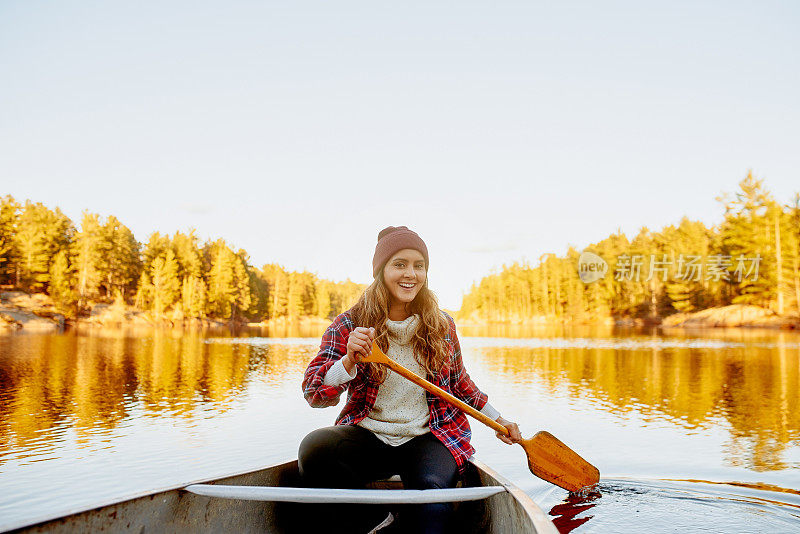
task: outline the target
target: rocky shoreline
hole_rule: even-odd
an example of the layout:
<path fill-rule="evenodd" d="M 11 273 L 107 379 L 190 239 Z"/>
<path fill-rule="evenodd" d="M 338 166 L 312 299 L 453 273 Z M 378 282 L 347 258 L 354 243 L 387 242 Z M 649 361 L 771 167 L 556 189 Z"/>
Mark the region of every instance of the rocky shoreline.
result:
<path fill-rule="evenodd" d="M 88 313 L 78 318 L 69 319 L 55 309 L 49 296 L 42 294 L 31 294 L 21 291 L 0 291 L 0 332 L 24 331 L 49 333 L 63 331 L 66 327 L 82 329 L 145 329 L 152 328 L 175 329 L 210 329 L 251 327 L 256 328 L 275 327 L 282 328 L 295 323 L 301 326 L 327 327 L 331 321 L 314 317 L 302 317 L 294 321 L 289 321 L 286 317 L 260 322 L 228 321 L 211 318 L 187 318 L 172 312 L 158 317 L 152 314 L 121 303 L 95 303 L 90 305 Z"/>
<path fill-rule="evenodd" d="M 481 327 L 498 324 L 536 327 L 566 324 L 573 325 L 597 325 L 627 327 L 659 326 L 665 328 L 745 328 L 800 329 L 800 318 L 796 315 L 780 315 L 769 309 L 757 306 L 736 304 L 727 306 L 707 309 L 691 313 L 678 313 L 664 317 L 654 316 L 640 318 L 636 317 L 611 317 L 596 319 L 576 319 L 567 318 L 555 319 L 545 316 L 504 321 L 486 321 L 473 317 L 461 318 L 457 321 L 459 326 L 472 327 Z"/>
<path fill-rule="evenodd" d="M 0 295 L 0 330 L 16 330 L 21 329 L 46 332 L 62 330 L 66 323 L 66 318 L 55 310 L 49 297 L 42 294 L 35 294 L 31 295 L 18 291 L 2 291 Z"/>
<path fill-rule="evenodd" d="M 780 315 L 769 309 L 751 305 L 734 304 L 728 306 L 708 309 L 688 314 L 678 313 L 662 319 L 661 326 L 667 328 L 729 328 L 733 327 L 750 328 L 800 329 L 800 318 L 796 316 Z"/>
<path fill-rule="evenodd" d="M 68 326 L 82 328 L 106 327 L 115 328 L 223 328 L 231 326 L 230 322 L 207 318 L 200 319 L 171 316 L 154 317 L 151 313 L 138 310 L 126 305 L 99 303 L 91 305 L 88 315 L 69 320 L 55 309 L 49 297 L 43 294 L 30 294 L 20 291 L 2 291 L 0 295 L 0 331 L 19 330 L 42 332 L 58 332 Z"/>

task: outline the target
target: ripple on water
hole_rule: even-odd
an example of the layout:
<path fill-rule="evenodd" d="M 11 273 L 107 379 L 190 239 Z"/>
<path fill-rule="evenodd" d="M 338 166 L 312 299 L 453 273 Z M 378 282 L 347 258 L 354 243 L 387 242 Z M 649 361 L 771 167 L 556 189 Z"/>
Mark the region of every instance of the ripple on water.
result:
<path fill-rule="evenodd" d="M 645 480 L 629 479 L 603 479 L 595 490 L 582 495 L 572 494 L 558 504 L 547 506 L 547 496 L 541 501 L 561 533 L 630 533 L 705 532 L 768 533 L 772 534 L 796 532 L 800 531 L 800 492 L 777 487 L 735 483 L 727 484 L 696 481 Z"/>
<path fill-rule="evenodd" d="M 788 342 L 738 342 L 700 338 L 692 339 L 645 338 L 638 339 L 610 338 L 498 338 L 473 337 L 464 337 L 459 339 L 462 347 L 476 348 L 481 347 L 511 347 L 565 349 L 600 349 L 623 350 L 664 349 L 682 348 L 701 349 L 720 349 L 749 347 L 768 348 L 775 348 L 779 346 L 786 348 L 800 348 L 800 343 Z"/>
<path fill-rule="evenodd" d="M 286 345 L 309 346 L 319 347 L 320 342 L 320 338 L 278 338 L 256 337 L 249 337 L 245 338 L 209 338 L 203 341 L 208 344 L 242 345 L 253 346 L 276 345 Z"/>
<path fill-rule="evenodd" d="M 660 337 L 640 338 L 612 338 L 550 337 L 536 338 L 472 337 L 460 336 L 460 342 L 463 347 L 477 348 L 482 347 L 512 347 L 566 349 L 595 349 L 628 350 L 686 348 L 695 349 L 720 349 L 749 347 L 754 348 L 775 348 L 779 346 L 791 349 L 800 349 L 800 342 L 761 342 L 753 341 L 743 342 L 701 338 L 673 339 Z M 277 338 L 259 337 L 229 338 L 220 337 L 204 339 L 205 344 L 243 345 L 256 347 L 270 345 L 319 346 L 319 338 Z"/>

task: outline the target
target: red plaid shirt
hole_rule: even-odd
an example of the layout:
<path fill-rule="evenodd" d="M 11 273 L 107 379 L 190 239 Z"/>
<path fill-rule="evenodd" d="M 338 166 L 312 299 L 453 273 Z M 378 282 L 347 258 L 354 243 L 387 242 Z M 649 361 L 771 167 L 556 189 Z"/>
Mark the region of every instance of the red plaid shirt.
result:
<path fill-rule="evenodd" d="M 336 421 L 336 425 L 350 425 L 358 423 L 368 415 L 375 402 L 380 384 L 367 380 L 362 364 L 357 364 L 358 372 L 355 378 L 340 386 L 323 386 L 324 376 L 332 365 L 346 354 L 346 348 L 349 332 L 355 329 L 350 312 L 346 311 L 337 317 L 324 333 L 318 354 L 309 364 L 305 372 L 302 386 L 305 398 L 312 407 L 322 408 L 338 404 L 341 394 L 347 389 L 347 401 Z M 466 462 L 475 451 L 470 443 L 471 429 L 465 414 L 454 406 L 426 392 L 430 415 L 429 426 L 431 431 L 452 453 L 460 471 L 463 472 Z M 449 330 L 445 339 L 452 364 L 428 380 L 470 405 L 479 410 L 487 403 L 487 396 L 473 383 L 464 367 L 454 320 L 444 311 L 449 323 Z"/>

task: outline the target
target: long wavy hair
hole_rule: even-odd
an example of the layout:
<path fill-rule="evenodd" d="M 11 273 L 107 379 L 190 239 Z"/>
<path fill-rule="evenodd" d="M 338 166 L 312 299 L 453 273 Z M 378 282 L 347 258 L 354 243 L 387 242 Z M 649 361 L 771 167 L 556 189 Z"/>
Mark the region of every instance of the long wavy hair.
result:
<path fill-rule="evenodd" d="M 428 287 L 427 279 L 412 302 L 407 305 L 411 314 L 419 314 L 419 321 L 412 339 L 413 352 L 416 360 L 425 370 L 429 378 L 435 375 L 449 364 L 449 355 L 445 339 L 449 329 L 449 322 L 439 307 L 436 297 Z M 390 294 L 384 283 L 382 268 L 371 285 L 366 288 L 355 305 L 349 311 L 356 326 L 376 328 L 375 341 L 383 352 L 387 352 L 391 334 L 386 325 L 389 312 Z M 380 383 L 384 381 L 387 375 L 387 370 L 384 366 L 373 363 L 365 363 L 368 379 Z"/>

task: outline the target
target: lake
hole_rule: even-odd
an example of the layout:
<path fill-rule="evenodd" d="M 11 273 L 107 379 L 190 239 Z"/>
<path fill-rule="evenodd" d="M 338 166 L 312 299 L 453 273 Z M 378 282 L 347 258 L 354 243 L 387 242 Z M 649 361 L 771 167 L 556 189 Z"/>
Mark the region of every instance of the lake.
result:
<path fill-rule="evenodd" d="M 550 431 L 600 469 L 602 477 L 597 493 L 578 498 L 531 475 L 522 448 L 501 443 L 491 430 L 473 421 L 473 440 L 478 456 L 526 491 L 553 518 L 561 532 L 774 532 L 800 532 L 800 335 L 792 332 L 742 330 L 667 331 L 605 327 L 459 327 L 464 362 L 472 378 L 507 419 L 516 420 L 527 438 L 539 430 Z M 114 497 L 201 478 L 209 478 L 294 458 L 303 435 L 316 428 L 332 424 L 340 408 L 313 409 L 303 400 L 300 385 L 305 365 L 317 352 L 322 329 L 258 330 L 207 332 L 101 330 L 55 334 L 0 334 L 0 530 Z"/>

